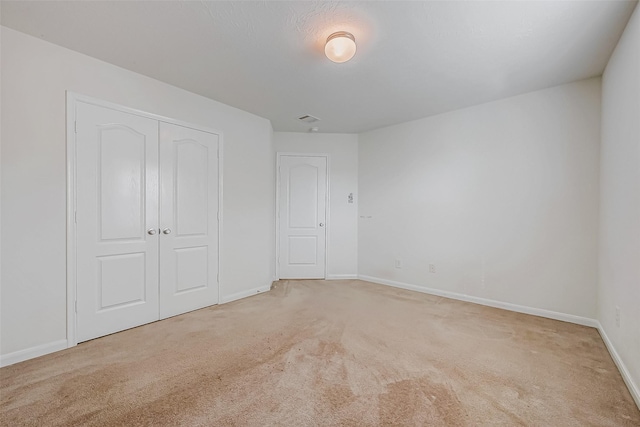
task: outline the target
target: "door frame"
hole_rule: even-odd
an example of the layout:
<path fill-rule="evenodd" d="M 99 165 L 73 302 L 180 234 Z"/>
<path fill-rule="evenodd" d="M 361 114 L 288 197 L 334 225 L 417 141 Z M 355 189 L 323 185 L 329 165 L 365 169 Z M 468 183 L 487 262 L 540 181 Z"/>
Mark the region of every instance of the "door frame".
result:
<path fill-rule="evenodd" d="M 328 272 L 330 227 L 331 227 L 330 214 L 330 155 L 327 153 L 314 153 L 292 152 L 276 152 L 276 204 L 275 209 L 276 229 L 275 272 L 275 276 L 276 280 L 280 280 L 280 193 L 280 166 L 282 157 L 317 157 L 326 159 L 326 183 L 325 206 L 325 245 L 324 280 L 326 280 Z"/>
<path fill-rule="evenodd" d="M 76 110 L 79 103 L 89 104 L 151 119 L 218 135 L 218 239 L 217 243 L 218 257 L 218 304 L 220 304 L 220 295 L 222 284 L 221 247 L 223 228 L 223 133 L 215 129 L 139 110 L 70 91 L 66 91 L 66 195 L 67 199 L 66 210 L 66 277 L 67 299 L 67 326 L 66 330 L 67 348 L 77 346 L 77 286 L 76 275 L 77 255 L 76 204 L 76 167 L 77 163 L 76 152 Z"/>

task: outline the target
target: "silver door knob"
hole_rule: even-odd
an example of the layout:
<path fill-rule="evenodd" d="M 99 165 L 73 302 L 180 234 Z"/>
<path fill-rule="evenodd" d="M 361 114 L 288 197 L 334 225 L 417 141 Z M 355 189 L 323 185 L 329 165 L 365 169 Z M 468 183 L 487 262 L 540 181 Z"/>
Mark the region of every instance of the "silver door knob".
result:
<path fill-rule="evenodd" d="M 166 228 L 161 232 L 166 235 L 171 233 L 171 229 L 170 228 Z"/>
<path fill-rule="evenodd" d="M 147 230 L 147 233 L 150 235 L 155 235 L 156 233 L 156 229 L 152 228 L 151 228 Z"/>
<path fill-rule="evenodd" d="M 324 223 L 320 223 L 319 225 L 320 227 L 324 227 Z"/>

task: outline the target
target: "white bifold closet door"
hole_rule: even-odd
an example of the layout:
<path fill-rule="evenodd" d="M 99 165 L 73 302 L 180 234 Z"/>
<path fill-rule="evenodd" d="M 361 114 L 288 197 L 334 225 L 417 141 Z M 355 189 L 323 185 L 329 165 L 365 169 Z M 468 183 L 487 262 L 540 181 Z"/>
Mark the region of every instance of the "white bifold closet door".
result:
<path fill-rule="evenodd" d="M 76 281 L 77 341 L 81 342 L 174 315 L 218 303 L 218 135 L 157 121 L 146 117 L 80 102 L 76 111 Z"/>

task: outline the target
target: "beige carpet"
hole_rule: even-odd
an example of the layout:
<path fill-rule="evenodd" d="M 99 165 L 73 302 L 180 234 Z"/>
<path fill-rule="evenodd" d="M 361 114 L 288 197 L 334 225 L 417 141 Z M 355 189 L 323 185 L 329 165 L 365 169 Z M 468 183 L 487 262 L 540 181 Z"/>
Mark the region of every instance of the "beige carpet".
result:
<path fill-rule="evenodd" d="M 0 369 L 1 391 L 0 426 L 102 425 L 206 426 L 421 425 L 640 426 L 640 414 L 595 329 L 357 281 L 278 281 L 271 292 L 221 306 L 209 308 L 98 339 L 61 352 Z"/>

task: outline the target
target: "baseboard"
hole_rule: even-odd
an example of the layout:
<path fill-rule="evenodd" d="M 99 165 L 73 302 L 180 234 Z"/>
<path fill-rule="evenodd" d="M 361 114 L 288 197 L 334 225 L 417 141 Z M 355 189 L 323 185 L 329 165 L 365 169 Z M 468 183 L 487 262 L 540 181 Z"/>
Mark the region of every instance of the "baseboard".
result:
<path fill-rule="evenodd" d="M 8 366 L 17 363 L 58 351 L 68 348 L 68 344 L 66 339 L 64 339 L 48 343 L 6 354 L 0 356 L 0 367 Z"/>
<path fill-rule="evenodd" d="M 221 297 L 220 304 L 223 304 L 258 294 L 269 291 L 271 288 L 272 282 L 267 285 L 235 293 L 227 296 Z"/>
<path fill-rule="evenodd" d="M 359 279 L 375 283 L 429 294 L 454 299 L 507 310 L 527 314 L 563 321 L 567 322 L 596 328 L 598 324 L 597 320 L 589 318 L 568 314 L 504 302 L 452 292 L 440 290 L 384 279 L 369 276 L 359 275 Z"/>
<path fill-rule="evenodd" d="M 629 371 L 617 352 L 616 350 L 601 324 L 597 321 L 597 329 L 619 371 L 637 406 L 640 410 L 640 387 L 634 381 Z"/>
<path fill-rule="evenodd" d="M 329 274 L 326 276 L 326 280 L 353 280 L 358 279 L 358 275 L 356 274 Z"/>
<path fill-rule="evenodd" d="M 8 366 L 17 363 L 31 359 L 68 348 L 68 343 L 66 339 L 64 339 L 18 351 L 4 355 L 0 355 L 0 367 Z M 240 292 L 224 297 L 222 297 L 220 303 L 222 304 L 269 291 L 272 283 L 267 285 Z"/>
<path fill-rule="evenodd" d="M 634 381 L 629 371 L 617 352 L 615 348 L 598 320 L 557 312 L 524 306 L 493 300 L 440 290 L 384 279 L 363 275 L 359 275 L 359 279 L 370 282 L 439 296 L 508 310 L 577 324 L 596 328 L 602 338 L 605 345 L 618 369 L 638 408 L 640 408 L 640 387 Z"/>

